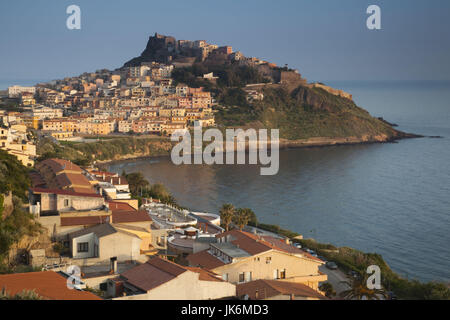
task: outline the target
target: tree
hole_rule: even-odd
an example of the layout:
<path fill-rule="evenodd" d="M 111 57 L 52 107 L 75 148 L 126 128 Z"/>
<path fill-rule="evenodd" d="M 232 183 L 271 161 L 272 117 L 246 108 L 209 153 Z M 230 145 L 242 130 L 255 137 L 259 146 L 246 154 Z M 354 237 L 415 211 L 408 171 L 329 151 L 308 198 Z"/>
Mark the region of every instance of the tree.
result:
<path fill-rule="evenodd" d="M 327 282 L 323 282 L 319 287 L 320 290 L 324 293 L 326 297 L 331 298 L 336 295 L 336 293 L 331 283 Z"/>
<path fill-rule="evenodd" d="M 258 222 L 257 217 L 253 210 L 249 208 L 243 208 L 248 214 L 249 215 L 249 219 L 248 223 L 253 224 L 251 225 L 257 226 Z"/>
<path fill-rule="evenodd" d="M 251 209 L 245 208 L 240 208 L 236 210 L 233 218 L 233 222 L 238 226 L 241 231 L 247 225 L 251 218 L 253 212 Z"/>
<path fill-rule="evenodd" d="M 176 201 L 172 194 L 170 192 L 163 184 L 159 183 L 154 183 L 148 191 L 148 193 L 145 193 L 145 196 L 149 196 L 153 198 L 159 199 L 160 201 L 164 203 L 173 205 L 177 205 Z"/>
<path fill-rule="evenodd" d="M 233 220 L 233 218 L 235 214 L 235 207 L 231 204 L 224 204 L 220 210 L 220 216 L 223 226 L 224 224 L 227 232 L 229 230 L 229 226 Z"/>
<path fill-rule="evenodd" d="M 370 300 L 380 300 L 381 297 L 388 298 L 387 292 L 383 289 L 368 289 L 367 284 L 368 275 L 364 273 L 364 274 L 350 282 L 346 281 L 342 281 L 342 283 L 345 283 L 351 288 L 340 293 L 340 296 L 346 299 L 353 300 L 353 299 L 357 300 L 361 300 L 365 299 Z"/>
<path fill-rule="evenodd" d="M 144 177 L 142 173 L 141 172 L 137 172 L 135 173 L 131 173 L 126 175 L 126 178 L 129 184 L 130 189 L 131 193 L 135 196 L 138 196 L 139 194 L 144 188 L 148 188 L 150 184 L 149 183 Z"/>

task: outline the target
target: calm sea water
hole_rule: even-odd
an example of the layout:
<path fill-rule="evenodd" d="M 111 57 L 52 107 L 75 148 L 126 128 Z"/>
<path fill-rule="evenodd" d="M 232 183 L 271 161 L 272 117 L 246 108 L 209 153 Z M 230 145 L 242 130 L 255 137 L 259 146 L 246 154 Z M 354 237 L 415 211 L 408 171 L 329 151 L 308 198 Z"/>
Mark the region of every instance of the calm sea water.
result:
<path fill-rule="evenodd" d="M 368 252 L 379 252 L 395 271 L 411 279 L 450 281 L 450 82 L 349 82 L 333 83 L 329 84 L 352 93 L 356 102 L 375 116 L 383 116 L 386 120 L 399 124 L 399 129 L 419 134 L 445 137 L 441 139 L 426 138 L 403 140 L 398 143 L 287 150 L 280 152 L 280 172 L 274 176 L 259 176 L 259 167 L 246 165 L 188 165 L 174 166 L 168 158 L 114 164 L 109 168 L 113 171 L 141 172 L 152 182 L 163 182 L 175 196 L 181 205 L 197 210 L 216 212 L 223 203 L 232 203 L 238 207 L 248 207 L 253 209 L 261 222 L 276 224 L 324 242 L 353 247 Z"/>

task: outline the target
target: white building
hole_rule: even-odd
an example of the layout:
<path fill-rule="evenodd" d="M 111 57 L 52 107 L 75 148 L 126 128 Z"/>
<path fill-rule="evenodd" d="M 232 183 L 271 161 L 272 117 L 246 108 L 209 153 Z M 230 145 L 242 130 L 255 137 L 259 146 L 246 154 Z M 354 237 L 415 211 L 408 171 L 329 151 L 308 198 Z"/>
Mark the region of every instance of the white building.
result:
<path fill-rule="evenodd" d="M 19 86 L 15 85 L 8 88 L 8 92 L 9 98 L 16 98 L 20 96 L 21 94 L 26 92 L 34 95 L 36 91 L 36 88 L 34 87 L 27 87 Z"/>

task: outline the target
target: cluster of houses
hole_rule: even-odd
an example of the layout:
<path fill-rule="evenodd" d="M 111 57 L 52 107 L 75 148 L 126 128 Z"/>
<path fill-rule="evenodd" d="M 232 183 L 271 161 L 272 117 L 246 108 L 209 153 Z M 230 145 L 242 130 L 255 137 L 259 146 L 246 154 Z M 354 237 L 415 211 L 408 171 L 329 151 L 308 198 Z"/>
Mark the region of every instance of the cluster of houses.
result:
<path fill-rule="evenodd" d="M 326 299 L 319 289 L 319 283 L 327 280 L 327 276 L 318 270 L 324 262 L 292 245 L 289 240 L 272 234 L 235 230 L 225 231 L 220 225 L 220 217 L 216 214 L 190 211 L 161 203 L 154 199 L 144 199 L 139 207 L 138 200 L 132 199 L 127 178 L 111 172 L 100 171 L 94 168 L 82 168 L 69 161 L 60 159 L 47 159 L 37 164 L 30 174 L 32 185 L 29 191 L 29 211 L 43 227 L 49 242 L 36 242 L 29 253 L 29 264 L 43 271 L 24 274 L 0 275 L 0 286 L 12 294 L 26 290 L 34 290 L 45 299 L 99 299 L 128 300 L 179 299 L 201 300 L 208 299 Z M 75 291 L 67 286 L 67 280 L 73 276 L 67 269 L 76 266 L 81 270 Z M 85 290 L 89 287 L 103 293 L 99 297 Z M 59 244 L 61 250 L 56 254 L 55 244 Z"/>
<path fill-rule="evenodd" d="M 27 131 L 27 127 L 25 125 L 13 122 L 3 121 L 4 116 L 7 119 L 6 112 L 0 110 L 0 149 L 5 151 L 14 156 L 25 166 L 32 167 L 34 163 L 36 156 L 36 147 L 32 138 Z"/>
<path fill-rule="evenodd" d="M 8 112 L 6 117 L 12 117 L 31 128 L 40 129 L 58 139 L 68 139 L 75 133 L 90 135 L 107 135 L 114 132 L 170 135 L 173 131 L 186 128 L 193 125 L 214 126 L 215 124 L 212 108 L 214 101 L 210 92 L 206 92 L 201 88 L 193 88 L 181 83 L 175 84 L 171 76 L 174 66 L 152 62 L 136 67 L 125 68 L 117 71 L 100 70 L 94 73 L 86 73 L 78 76 L 30 87 L 13 86 L 8 89 L 9 98 L 19 99 L 24 108 L 24 113 Z M 214 75 L 205 75 L 205 79 L 215 80 Z"/>

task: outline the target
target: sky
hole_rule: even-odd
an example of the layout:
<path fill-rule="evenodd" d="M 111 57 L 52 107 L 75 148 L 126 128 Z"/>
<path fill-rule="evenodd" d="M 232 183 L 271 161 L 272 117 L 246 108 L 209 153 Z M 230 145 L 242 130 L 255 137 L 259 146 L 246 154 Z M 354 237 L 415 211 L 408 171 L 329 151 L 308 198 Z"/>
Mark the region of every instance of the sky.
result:
<path fill-rule="evenodd" d="M 6 83 L 33 80 L 46 81 L 93 71 L 103 68 L 114 69 L 143 51 L 150 35 L 157 33 L 173 36 L 177 39 L 203 40 L 220 45 L 230 45 L 247 56 L 253 56 L 296 69 L 310 81 L 344 80 L 450 80 L 450 0 L 391 0 L 387 1 L 365 0 L 229 0 L 225 1 L 207 0 L 178 0 L 164 1 L 142 0 L 47 0 L 33 1 L 15 0 L 0 2 L 0 83 Z M 81 30 L 69 30 L 66 26 L 67 15 L 66 8 L 73 3 L 81 8 Z M 381 9 L 381 30 L 369 30 L 366 25 L 368 5 L 377 4 Z"/>

